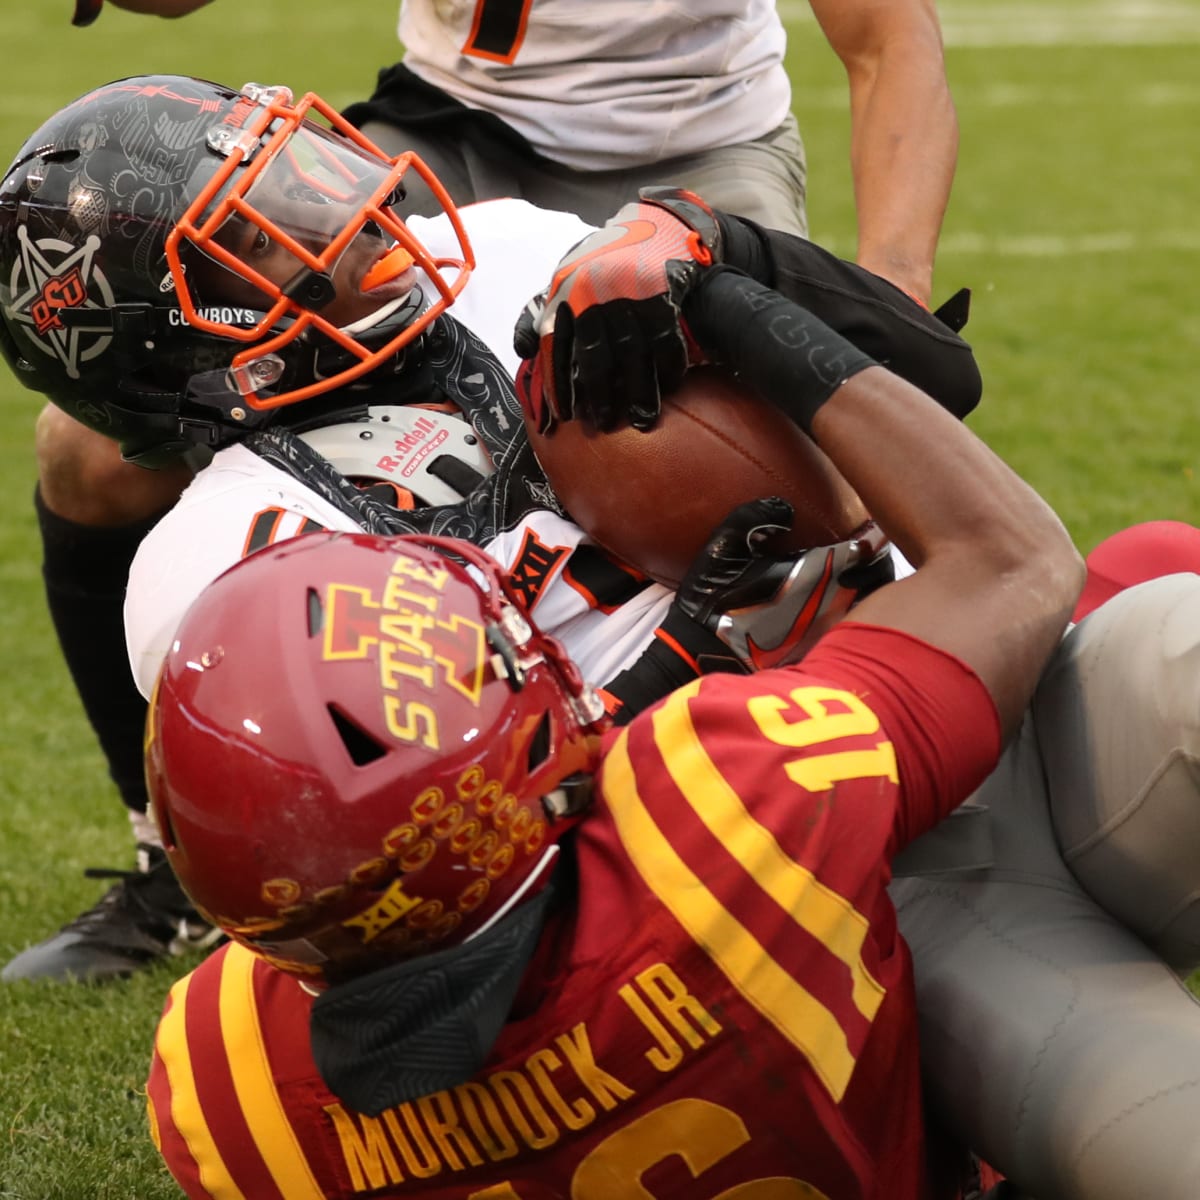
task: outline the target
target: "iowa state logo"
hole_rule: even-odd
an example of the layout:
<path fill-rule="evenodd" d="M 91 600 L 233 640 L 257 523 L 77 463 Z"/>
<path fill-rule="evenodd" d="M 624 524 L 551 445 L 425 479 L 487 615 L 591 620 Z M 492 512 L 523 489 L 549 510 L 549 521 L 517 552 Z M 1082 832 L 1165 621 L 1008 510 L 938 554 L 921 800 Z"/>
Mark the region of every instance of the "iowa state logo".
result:
<path fill-rule="evenodd" d="M 79 364 L 101 355 L 111 342 L 111 319 L 108 311 L 115 299 L 107 279 L 94 262 L 100 238 L 91 235 L 80 248 L 54 237 L 33 241 L 24 225 L 17 229 L 20 251 L 10 282 L 11 302 L 8 315 L 15 323 L 26 326 L 33 344 L 62 364 L 71 379 L 79 378 Z"/>

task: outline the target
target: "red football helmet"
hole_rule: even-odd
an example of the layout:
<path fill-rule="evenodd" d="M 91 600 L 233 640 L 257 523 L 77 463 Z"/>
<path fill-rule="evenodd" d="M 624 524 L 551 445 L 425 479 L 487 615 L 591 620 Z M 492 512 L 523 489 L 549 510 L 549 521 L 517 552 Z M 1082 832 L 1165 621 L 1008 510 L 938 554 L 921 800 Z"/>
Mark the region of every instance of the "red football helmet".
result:
<path fill-rule="evenodd" d="M 530 625 L 492 559 L 467 543 L 447 539 L 315 533 L 252 555 L 216 581 L 189 610 L 159 677 L 147 726 L 147 775 L 153 810 L 170 863 L 196 906 L 220 928 L 285 971 L 321 986 L 467 939 L 545 883 L 554 845 L 582 808 L 605 720 L 601 703 L 558 643 Z"/>

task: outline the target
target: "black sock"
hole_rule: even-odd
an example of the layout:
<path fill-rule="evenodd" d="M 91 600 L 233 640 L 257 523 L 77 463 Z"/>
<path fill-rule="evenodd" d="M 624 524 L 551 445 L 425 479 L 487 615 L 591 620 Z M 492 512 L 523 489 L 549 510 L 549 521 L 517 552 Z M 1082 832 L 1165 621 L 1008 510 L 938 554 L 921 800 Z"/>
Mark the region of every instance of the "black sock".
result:
<path fill-rule="evenodd" d="M 123 605 L 129 569 L 138 545 L 162 514 L 140 523 L 110 528 L 81 525 L 60 516 L 47 508 L 38 489 L 33 498 L 43 544 L 43 579 L 48 606 L 61 648 L 87 716 L 97 735 L 112 778 L 127 808 L 144 813 L 148 804 L 143 771 L 143 733 L 147 704 L 136 688 L 128 662 L 124 632 Z"/>

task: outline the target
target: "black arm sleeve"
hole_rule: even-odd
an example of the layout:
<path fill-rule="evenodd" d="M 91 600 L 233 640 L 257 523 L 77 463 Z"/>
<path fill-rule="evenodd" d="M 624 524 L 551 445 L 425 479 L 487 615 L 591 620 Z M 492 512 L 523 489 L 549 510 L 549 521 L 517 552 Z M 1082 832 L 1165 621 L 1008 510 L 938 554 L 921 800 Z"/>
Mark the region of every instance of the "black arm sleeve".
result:
<path fill-rule="evenodd" d="M 720 261 L 737 269 L 770 287 L 775 288 L 775 259 L 765 229 L 754 222 L 714 209 L 714 216 L 721 232 Z"/>
<path fill-rule="evenodd" d="M 813 415 L 844 382 L 858 372 L 876 364 L 873 359 L 801 305 L 723 263 L 707 271 L 685 299 L 683 312 L 692 336 L 710 359 L 728 368 L 752 390 L 784 412 L 798 426 L 809 434 Z"/>
<path fill-rule="evenodd" d="M 970 413 L 980 401 L 982 387 L 980 372 L 970 345 L 949 325 L 885 279 L 798 236 L 764 228 L 749 220 L 721 212 L 716 214 L 722 233 L 722 261 L 797 302 L 879 363 L 921 389 L 960 419 Z M 966 320 L 958 316 L 959 329 Z"/>

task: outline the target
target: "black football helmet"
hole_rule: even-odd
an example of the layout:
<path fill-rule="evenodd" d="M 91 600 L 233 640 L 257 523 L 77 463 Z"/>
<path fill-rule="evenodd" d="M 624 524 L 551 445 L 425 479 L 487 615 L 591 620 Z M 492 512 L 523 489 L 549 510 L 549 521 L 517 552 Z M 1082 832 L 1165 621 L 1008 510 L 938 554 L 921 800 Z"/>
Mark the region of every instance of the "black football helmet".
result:
<path fill-rule="evenodd" d="M 475 261 L 454 204 L 428 168 L 411 153 L 389 158 L 311 92 L 295 103 L 288 89 L 247 84 L 241 91 L 178 75 L 119 80 L 91 92 L 59 112 L 29 138 L 0 182 L 0 350 L 19 379 L 89 427 L 118 441 L 127 460 L 152 467 L 194 445 L 218 446 L 274 419 L 313 411 L 308 401 L 338 389 L 335 411 L 374 400 L 401 369 L 414 341 L 463 288 Z M 421 175 L 441 201 L 458 240 L 458 257 L 433 259 L 395 211 L 409 169 Z"/>

